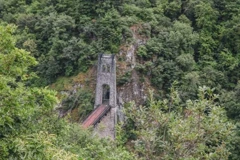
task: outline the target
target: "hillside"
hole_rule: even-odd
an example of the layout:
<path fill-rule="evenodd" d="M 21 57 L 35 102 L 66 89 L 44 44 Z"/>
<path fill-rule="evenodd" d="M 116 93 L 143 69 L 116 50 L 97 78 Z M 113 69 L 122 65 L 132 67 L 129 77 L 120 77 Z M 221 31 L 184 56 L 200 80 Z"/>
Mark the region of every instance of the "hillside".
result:
<path fill-rule="evenodd" d="M 72 138 L 63 133 L 64 127 L 83 133 L 79 139 L 83 140 L 86 133 L 69 122 L 78 123 L 82 122 L 93 109 L 94 97 L 96 82 L 96 66 L 98 53 L 115 54 L 117 59 L 117 102 L 125 110 L 127 119 L 125 124 L 120 129 L 117 141 L 113 145 L 94 138 L 93 146 L 89 151 L 101 143 L 111 146 L 117 145 L 110 160 L 115 156 L 119 159 L 127 158 L 146 159 L 239 159 L 240 133 L 239 125 L 240 115 L 240 71 L 240 1 L 220 0 L 126 0 L 10 0 L 0 0 L 0 24 L 1 28 L 0 37 L 0 62 L 2 90 L 0 95 L 2 117 L 8 113 L 10 117 L 0 123 L 3 130 L 0 134 L 0 151 L 5 159 L 28 153 L 32 148 L 25 148 L 26 152 L 16 147 L 21 144 L 20 139 L 28 141 L 29 134 L 39 137 L 44 136 L 46 131 L 62 140 L 55 142 L 54 138 L 50 140 L 54 147 L 53 150 L 62 149 L 63 155 L 67 155 L 81 159 L 85 156 L 94 159 L 100 158 L 83 149 L 91 140 L 83 144 L 74 143 L 71 150 L 64 145 Z M 23 108 L 29 104 L 29 108 L 21 114 L 11 113 L 2 107 L 19 106 Z M 24 92 L 24 97 L 15 97 L 16 104 L 7 104 L 6 93 L 11 97 Z M 55 97 L 59 98 L 61 111 L 59 116 L 66 118 L 56 122 L 57 116 L 55 112 L 57 101 Z M 36 123 L 38 118 L 40 125 L 27 130 L 27 126 Z M 32 109 L 37 106 L 49 108 L 43 111 Z M 56 92 L 42 89 L 47 86 Z M 56 128 L 51 131 L 50 126 L 56 124 Z M 45 145 L 41 138 L 37 143 Z M 5 138 L 5 134 L 9 135 L 13 139 Z M 83 154 L 78 154 L 75 150 L 81 150 Z M 35 135 L 40 131 L 45 131 L 40 135 Z M 8 141 L 16 145 L 8 146 Z M 52 119 L 46 115 L 54 115 Z M 208 123 L 213 129 L 208 128 Z M 20 125 L 11 126 L 16 123 Z M 45 148 L 44 153 L 49 150 Z M 26 102 L 31 101 L 31 105 Z"/>

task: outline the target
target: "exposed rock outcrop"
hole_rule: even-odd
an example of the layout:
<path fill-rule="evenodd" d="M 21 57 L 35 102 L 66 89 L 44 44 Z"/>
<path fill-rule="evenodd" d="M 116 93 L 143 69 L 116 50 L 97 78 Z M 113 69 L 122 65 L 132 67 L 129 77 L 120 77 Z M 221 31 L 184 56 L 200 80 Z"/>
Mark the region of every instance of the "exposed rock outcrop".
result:
<path fill-rule="evenodd" d="M 118 54 L 116 54 L 117 89 L 117 93 L 116 97 L 117 101 L 117 106 L 119 107 L 118 118 L 119 120 L 123 120 L 124 118 L 122 111 L 124 104 L 131 101 L 135 101 L 136 104 L 140 105 L 145 102 L 147 98 L 148 90 L 151 86 L 149 80 L 146 76 L 140 75 L 135 68 L 137 64 L 137 56 L 136 54 L 139 46 L 143 45 L 147 42 L 147 38 L 143 36 L 139 35 L 139 30 L 141 30 L 142 25 L 136 25 L 131 27 L 132 35 L 133 39 L 131 43 L 127 44 L 121 46 Z M 67 95 L 76 94 L 78 89 L 83 88 L 90 89 L 95 96 L 95 90 L 97 78 L 97 62 L 96 65 L 90 69 L 87 73 L 80 74 L 74 78 L 72 85 L 68 91 L 64 91 L 63 94 Z M 121 83 L 118 83 L 118 80 L 122 80 Z M 107 115 L 104 119 L 110 118 Z M 66 115 L 65 114 L 61 112 L 62 115 Z M 103 120 L 103 124 L 104 122 L 107 120 Z"/>

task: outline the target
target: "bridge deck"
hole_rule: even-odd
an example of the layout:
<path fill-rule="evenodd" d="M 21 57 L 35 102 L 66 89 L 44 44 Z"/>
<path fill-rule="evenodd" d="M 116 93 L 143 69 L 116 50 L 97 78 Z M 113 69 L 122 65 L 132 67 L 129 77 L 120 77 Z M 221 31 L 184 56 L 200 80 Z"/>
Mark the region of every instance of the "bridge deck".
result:
<path fill-rule="evenodd" d="M 83 127 L 86 128 L 92 125 L 94 125 L 99 122 L 102 117 L 109 111 L 111 107 L 108 105 L 102 105 L 98 107 L 87 117 L 87 118 L 83 123 Z"/>

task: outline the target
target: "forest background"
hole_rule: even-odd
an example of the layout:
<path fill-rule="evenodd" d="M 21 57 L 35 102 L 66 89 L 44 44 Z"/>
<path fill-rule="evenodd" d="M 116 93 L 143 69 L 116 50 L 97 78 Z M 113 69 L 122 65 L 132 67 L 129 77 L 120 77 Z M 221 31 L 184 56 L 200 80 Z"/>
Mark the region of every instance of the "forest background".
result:
<path fill-rule="evenodd" d="M 0 0 L 0 116 L 0 154 L 2 159 L 168 159 L 240 159 L 240 130 L 239 126 L 240 116 L 240 64 L 240 0 L 111 0 Z M 127 120 L 125 124 L 118 127 L 118 135 L 115 142 L 97 138 L 74 123 L 70 123 L 68 118 L 62 119 L 58 118 L 54 108 L 57 102 L 56 92 L 45 87 L 55 85 L 52 89 L 59 91 L 58 84 L 62 80 L 67 81 L 73 76 L 88 72 L 95 64 L 99 53 L 115 53 L 119 61 L 126 61 L 119 53 L 122 47 L 134 43 L 136 38 L 131 29 L 136 28 L 137 35 L 145 42 L 138 46 L 135 54 L 136 58 L 136 65 L 133 70 L 144 80 L 148 79 L 154 91 L 154 97 L 151 91 L 148 100 L 143 104 L 139 106 L 132 102 L 126 103 L 125 107 Z M 78 117 L 83 118 L 93 109 L 93 93 L 87 87 L 68 97 L 60 97 L 64 102 L 65 110 L 78 108 Z M 128 82 L 131 72 L 127 72 L 118 79 L 118 87 Z M 73 104 L 72 99 L 79 98 L 79 102 Z"/>

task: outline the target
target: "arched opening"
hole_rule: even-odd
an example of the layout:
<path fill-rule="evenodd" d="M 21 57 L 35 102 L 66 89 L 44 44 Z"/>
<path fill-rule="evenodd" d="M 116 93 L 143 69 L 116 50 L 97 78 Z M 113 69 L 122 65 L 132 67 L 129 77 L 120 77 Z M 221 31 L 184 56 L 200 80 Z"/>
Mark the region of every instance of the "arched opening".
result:
<path fill-rule="evenodd" d="M 105 84 L 102 86 L 102 92 L 103 90 L 102 95 L 102 104 L 109 104 L 110 94 L 110 89 L 109 85 Z"/>
<path fill-rule="evenodd" d="M 107 68 L 106 72 L 109 73 L 110 73 L 110 71 L 111 69 L 109 64 L 107 64 Z"/>
<path fill-rule="evenodd" d="M 102 72 L 106 72 L 107 68 L 106 65 L 102 65 Z"/>
<path fill-rule="evenodd" d="M 110 73 L 111 69 L 109 64 L 103 64 L 102 67 L 102 72 L 106 73 Z"/>

